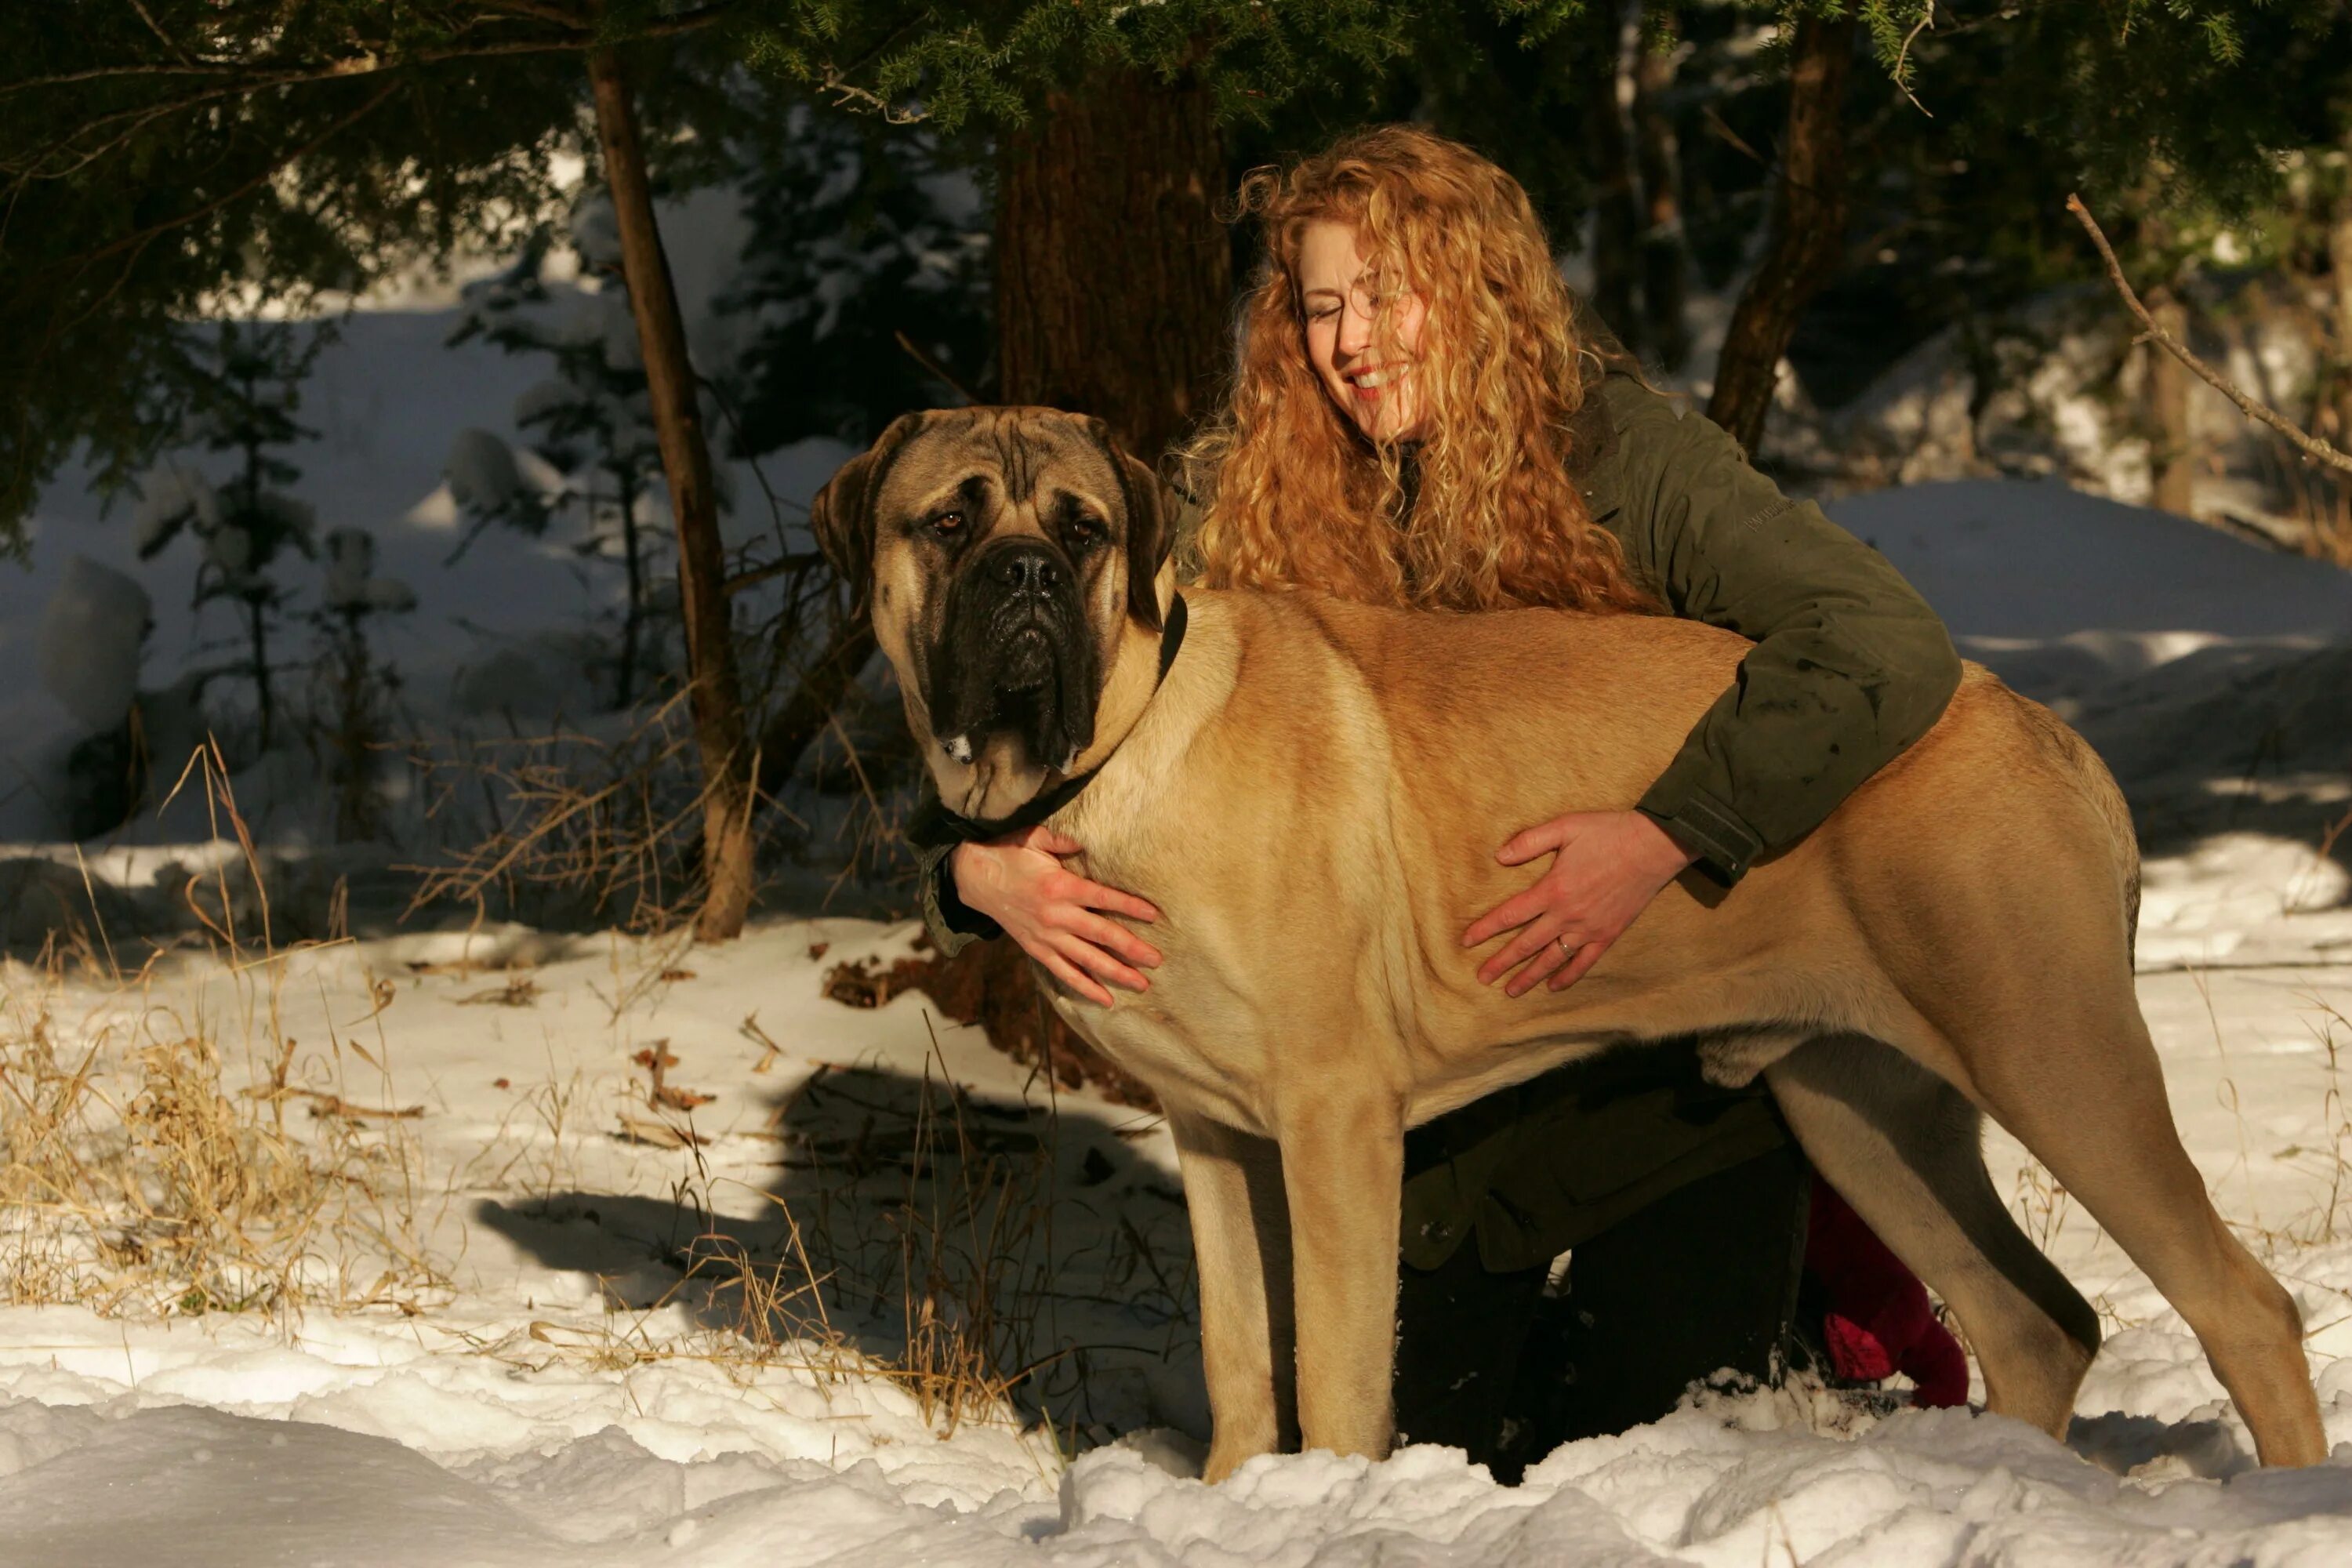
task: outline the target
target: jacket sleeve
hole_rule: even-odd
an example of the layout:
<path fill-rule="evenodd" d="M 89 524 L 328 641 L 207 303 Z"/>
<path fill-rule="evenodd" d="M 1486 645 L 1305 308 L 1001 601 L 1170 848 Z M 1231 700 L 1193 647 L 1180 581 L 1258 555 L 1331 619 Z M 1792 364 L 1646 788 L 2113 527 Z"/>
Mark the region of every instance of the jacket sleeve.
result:
<path fill-rule="evenodd" d="M 908 821 L 905 832 L 917 866 L 917 881 L 926 931 L 935 950 L 943 956 L 951 956 L 971 942 L 1003 935 L 1003 928 L 994 921 L 964 904 L 956 889 L 948 858 L 961 839 L 939 830 L 939 803 L 926 784 L 926 802 Z"/>
<path fill-rule="evenodd" d="M 1605 385 L 1616 445 L 1614 526 L 1632 562 L 1675 615 L 1734 630 L 1757 644 L 1638 806 L 1698 854 L 1700 867 L 1727 886 L 1738 880 L 1757 856 L 1786 847 L 1819 824 L 1854 789 L 1934 725 L 1958 686 L 1961 668 L 1947 629 L 1883 555 L 1829 521 L 1814 502 L 1791 500 L 1748 464 L 1729 435 L 1697 413 L 1678 417 L 1668 401 L 1627 377 L 1611 376 Z"/>

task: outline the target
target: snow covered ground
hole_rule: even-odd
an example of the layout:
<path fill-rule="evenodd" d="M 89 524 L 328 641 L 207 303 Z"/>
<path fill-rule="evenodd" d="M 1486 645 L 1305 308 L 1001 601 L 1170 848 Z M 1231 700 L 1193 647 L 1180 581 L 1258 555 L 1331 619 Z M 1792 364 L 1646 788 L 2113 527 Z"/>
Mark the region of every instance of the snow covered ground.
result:
<path fill-rule="evenodd" d="M 421 1149 L 417 1228 L 448 1279 L 374 1310 L 121 1319 L 64 1305 L 0 1310 L 0 1563 L 1291 1563 L 2339 1562 L 2352 1539 L 2352 1450 L 2314 1475 L 2252 1474 L 2246 1436 L 2182 1326 L 2126 1261 L 1996 1138 L 1996 1179 L 2109 1324 L 2071 1446 L 1991 1416 L 1904 1411 L 1880 1419 L 1803 1392 L 1706 1400 L 1646 1429 L 1567 1447 L 1509 1490 L 1445 1450 L 1411 1449 L 1381 1467 L 1319 1455 L 1260 1460 L 1215 1492 L 1195 1480 L 1202 1415 L 1172 1154 L 1155 1121 L 1085 1097 L 1045 1098 L 970 1030 L 937 1027 L 919 994 L 861 1012 L 819 997 L 820 973 L 844 959 L 903 952 L 906 928 L 792 920 L 718 951 L 495 931 L 315 949 L 279 959 L 278 1027 L 310 1048 L 294 1079 L 373 1109 L 423 1107 L 397 1128 Z M 1004 1282 L 1039 1319 L 1037 1355 L 1082 1345 L 1083 1375 L 1041 1375 L 1054 1433 L 1002 1414 L 937 1431 L 907 1385 L 857 1371 L 855 1352 L 903 1355 L 903 1309 L 834 1294 L 835 1342 L 751 1345 L 730 1298 L 709 1299 L 677 1270 L 706 1230 L 786 1258 L 779 1200 L 852 1270 L 884 1279 L 900 1235 L 888 1217 L 929 1203 L 956 1226 L 955 1164 L 913 1120 L 926 1071 L 962 1088 L 971 1145 L 1000 1148 L 1007 1187 L 1051 1169 L 1058 1233 L 1028 1241 L 1051 1275 Z M 2180 967 L 2165 961 L 2142 984 L 2184 1131 L 2223 1205 L 2301 1300 L 2332 1442 L 2352 1441 L 2352 1206 L 2333 1209 L 2348 1128 L 2332 1052 L 2352 1047 L 2352 967 Z M 2277 841 L 2246 838 L 2158 866 L 2158 928 L 2201 903 L 2226 912 L 2198 930 L 2308 955 L 2352 936 L 2342 904 L 2307 911 L 2256 896 L 2289 869 Z M 68 1044 L 164 1006 L 234 1038 L 264 994 L 198 959 L 131 987 L 7 971 L 10 1038 L 37 1012 Z M 688 1112 L 651 1108 L 635 1054 L 663 1041 L 677 1059 L 666 1082 L 711 1098 Z M 692 1127 L 700 1145 L 668 1149 L 640 1140 L 658 1123 Z"/>
<path fill-rule="evenodd" d="M 191 1033 L 217 1041 L 232 1093 L 270 1079 L 278 1042 L 294 1041 L 282 1103 L 297 1141 L 341 1148 L 375 1173 L 379 1234 L 321 1235 L 300 1311 L 100 1314 L 81 1304 L 0 1308 L 0 1564 L 291 1563 L 2322 1563 L 2352 1558 L 2352 1448 L 2314 1473 L 2256 1474 L 2244 1433 L 2177 1316 L 2011 1142 L 1992 1137 L 1996 1181 L 2108 1323 L 2070 1444 L 1965 1412 L 1869 1414 L 1811 1391 L 1709 1397 L 1646 1429 L 1568 1447 L 1507 1490 L 1447 1450 L 1411 1449 L 1379 1466 L 1313 1455 L 1261 1460 L 1213 1492 L 1195 1480 L 1204 1425 L 1184 1219 L 1170 1144 L 1155 1120 L 1083 1094 L 1056 1096 L 914 994 L 856 1011 L 819 994 L 835 964 L 905 954 L 909 926 L 776 915 L 726 949 L 490 925 L 221 960 L 188 947 L 124 981 L 89 965 L 0 970 L 0 1059 L 16 1065 L 33 1041 L 137 1094 L 142 1047 Z M 2331 1442 L 2352 1442 L 2352 1121 L 2336 1071 L 2352 1041 L 2352 876 L 2326 830 L 2352 810 L 2352 577 L 2169 518 L 2040 484 L 1968 481 L 1847 498 L 1832 510 L 1918 582 L 1971 654 L 2069 715 L 2126 778 L 2150 847 L 2140 980 L 2184 1135 L 2222 1207 L 2301 1300 Z M 544 673 L 550 710 L 572 690 L 543 637 L 616 591 L 551 545 L 491 534 L 460 571 L 441 568 L 455 526 L 439 470 L 457 429 L 500 428 L 530 369 L 479 349 L 445 350 L 445 313 L 362 315 L 320 362 L 303 484 L 327 522 L 364 522 L 424 606 L 389 636 L 423 712 L 463 716 L 467 675 L 502 658 L 506 697 Z M 0 784 L 0 931 L 20 952 L 44 919 L 32 891 L 130 911 L 236 868 L 226 847 L 151 829 L 79 857 L 45 824 L 69 713 L 25 680 L 0 689 L 12 777 Z M 188 616 L 185 564 L 131 565 L 129 526 L 62 486 L 43 504 L 31 573 L 0 572 L 0 658 L 26 668 L 41 611 L 76 550 L 143 577 L 159 614 L 149 685 L 219 630 Z M 988 1334 L 1026 1376 L 1004 1401 L 947 1416 L 959 1343 Z M 790 1292 L 815 1273 L 824 1288 L 748 1304 L 726 1261 L 740 1255 Z M 770 480 L 803 497 L 840 454 L 811 448 Z"/>

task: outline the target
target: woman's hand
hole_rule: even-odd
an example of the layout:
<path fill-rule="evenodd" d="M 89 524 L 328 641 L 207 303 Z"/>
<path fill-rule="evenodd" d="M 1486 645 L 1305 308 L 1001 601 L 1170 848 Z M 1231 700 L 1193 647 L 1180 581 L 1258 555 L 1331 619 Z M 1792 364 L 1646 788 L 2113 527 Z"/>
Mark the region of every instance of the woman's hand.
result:
<path fill-rule="evenodd" d="M 1498 905 L 1467 928 L 1462 945 L 1474 948 L 1507 930 L 1519 929 L 1477 972 L 1481 984 L 1490 984 L 1525 963 L 1506 988 L 1508 995 L 1520 996 L 1549 976 L 1551 990 L 1562 990 L 1582 977 L 1665 885 L 1696 858 L 1651 818 L 1636 811 L 1568 814 L 1518 833 L 1496 853 L 1500 863 L 1516 866 L 1557 850 L 1555 862 L 1530 888 Z"/>
<path fill-rule="evenodd" d="M 1161 954 L 1136 934 L 1095 911 L 1108 911 L 1150 923 L 1160 918 L 1156 908 L 1143 900 L 1077 876 L 1064 868 L 1059 858 L 1083 852 L 1080 843 L 1041 824 L 1000 840 L 961 844 L 950 856 L 949 871 L 965 905 L 996 921 L 1021 948 L 1071 990 L 1105 1007 L 1114 1003 L 1104 981 L 1138 992 L 1149 989 L 1149 979 L 1139 971 L 1159 965 Z"/>

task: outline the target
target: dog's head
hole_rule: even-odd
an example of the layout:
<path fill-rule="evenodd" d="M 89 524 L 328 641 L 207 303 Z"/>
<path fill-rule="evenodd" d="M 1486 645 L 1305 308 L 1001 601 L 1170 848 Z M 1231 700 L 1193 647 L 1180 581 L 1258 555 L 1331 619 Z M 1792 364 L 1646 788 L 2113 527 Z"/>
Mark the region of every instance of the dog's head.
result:
<path fill-rule="evenodd" d="M 1022 407 L 934 411 L 903 416 L 834 477 L 811 505 L 819 546 L 870 605 L 878 643 L 897 669 L 916 731 L 950 802 L 971 793 L 971 768 L 1021 775 L 1068 770 L 1094 738 L 1097 708 L 1128 625 L 1160 630 L 1161 613 L 1156 581 L 1169 551 L 1168 511 L 1157 476 L 1118 447 L 1101 420 L 1046 409 Z"/>

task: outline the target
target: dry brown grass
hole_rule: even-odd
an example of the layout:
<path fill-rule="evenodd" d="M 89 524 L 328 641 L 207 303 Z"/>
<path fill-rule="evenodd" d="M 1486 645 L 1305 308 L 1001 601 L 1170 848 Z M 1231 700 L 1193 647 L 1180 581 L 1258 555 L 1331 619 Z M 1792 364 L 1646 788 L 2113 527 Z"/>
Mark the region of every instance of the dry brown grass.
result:
<path fill-rule="evenodd" d="M 704 1291 L 712 1323 L 759 1364 L 793 1363 L 830 1377 L 881 1377 L 905 1389 L 925 1422 L 944 1434 L 967 1422 L 1006 1419 L 1022 1387 L 1067 1352 L 1036 1353 L 1050 1332 L 1054 1141 L 1051 1129 L 1014 1131 L 982 1124 L 946 1073 L 935 1042 L 913 1106 L 877 1111 L 848 1140 L 803 1144 L 795 1162 L 815 1177 L 812 1190 L 787 1198 L 765 1193 L 782 1239 L 757 1252 L 717 1225 L 705 1224 L 683 1289 Z M 895 1343 L 883 1350 L 871 1333 L 877 1314 L 896 1316 Z M 898 1188 L 875 1204 L 870 1186 L 896 1173 Z M 868 1333 L 855 1335 L 841 1320 L 856 1315 Z"/>
<path fill-rule="evenodd" d="M 429 1207 L 407 1111 L 390 1103 L 380 1032 L 376 1052 L 331 1034 L 324 1050 L 304 1053 L 282 1026 L 282 995 L 291 959 L 315 943 L 280 951 L 273 942 L 260 863 L 214 747 L 192 759 L 181 786 L 195 781 L 211 805 L 215 832 L 234 835 L 243 858 L 187 887 L 186 904 L 210 941 L 208 962 L 173 973 L 157 960 L 132 974 L 121 971 L 101 921 L 93 921 L 97 942 L 51 948 L 40 967 L 11 963 L 0 992 L 0 1300 L 21 1306 L 79 1302 L 107 1315 L 257 1310 L 285 1318 L 310 1307 L 412 1306 L 443 1284 L 421 1241 Z M 366 1064 L 377 1080 L 363 1090 L 342 1082 L 346 1058 Z M 196 992 L 181 999 L 168 973 L 179 973 Z M 234 1064 L 223 1046 L 224 1027 L 236 1043 Z"/>
<path fill-rule="evenodd" d="M 2315 1015 L 2312 1027 L 2319 1046 L 2323 1064 L 2324 1084 L 2320 1140 L 2315 1146 L 2289 1152 L 2317 1164 L 2326 1184 L 2326 1195 L 2296 1239 L 2305 1244 L 2334 1243 L 2341 1238 L 2347 1204 L 2352 1202 L 2352 1106 L 2347 1106 L 2343 1078 L 2346 1056 L 2352 1053 L 2352 1017 L 2326 997 L 2314 994 L 2307 998 Z"/>
<path fill-rule="evenodd" d="M 439 752 L 419 747 L 410 760 L 430 795 L 429 818 L 446 819 L 478 800 L 488 830 L 436 863 L 404 868 L 419 877 L 410 911 L 448 901 L 485 910 L 493 904 L 519 918 L 544 921 L 551 911 L 601 918 L 634 932 L 663 931 L 689 917 L 701 900 L 695 847 L 702 816 L 684 693 L 656 707 L 617 742 L 573 731 L 467 743 Z"/>
<path fill-rule="evenodd" d="M 104 1314 L 152 1315 L 414 1303 L 440 1283 L 417 1238 L 423 1219 L 414 1141 L 401 1121 L 367 1117 L 339 1095 L 322 1102 L 310 1091 L 233 1090 L 216 1039 L 174 1009 L 137 1002 L 94 1026 L 59 1027 L 55 987 L 16 984 L 0 1029 L 0 1297 L 10 1305 L 85 1304 Z M 312 1107 L 311 1115 L 288 1118 L 289 1102 Z"/>

